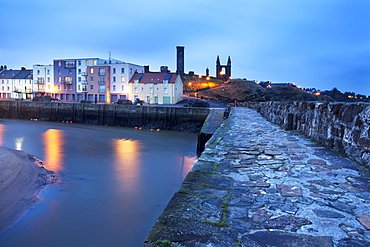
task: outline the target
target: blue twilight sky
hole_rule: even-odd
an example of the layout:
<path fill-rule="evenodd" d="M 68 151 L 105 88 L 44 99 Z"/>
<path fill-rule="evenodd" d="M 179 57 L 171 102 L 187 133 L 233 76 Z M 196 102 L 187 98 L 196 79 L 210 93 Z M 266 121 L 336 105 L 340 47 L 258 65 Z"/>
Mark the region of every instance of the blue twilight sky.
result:
<path fill-rule="evenodd" d="M 273 82 L 294 82 L 301 87 L 313 87 L 323 90 L 330 90 L 336 87 L 343 92 L 348 91 L 370 95 L 370 0 L 175 0 L 106 0 L 102 1 L 72 0 L 59 1 L 51 0 L 0 0 L 1 19 L 0 58 L 0 65 L 6 64 L 9 68 L 18 69 L 22 66 L 29 68 L 34 64 L 51 64 L 53 59 L 91 57 L 108 58 L 108 50 L 113 58 L 141 65 L 150 65 L 151 71 L 158 70 L 161 65 L 167 65 L 171 71 L 176 71 L 176 45 L 185 46 L 185 72 L 191 70 L 198 74 L 204 74 L 207 66 L 210 70 L 210 74 L 214 76 L 216 56 L 220 55 L 221 64 L 226 64 L 229 54 L 232 61 L 232 77 L 256 80 L 269 80 Z"/>

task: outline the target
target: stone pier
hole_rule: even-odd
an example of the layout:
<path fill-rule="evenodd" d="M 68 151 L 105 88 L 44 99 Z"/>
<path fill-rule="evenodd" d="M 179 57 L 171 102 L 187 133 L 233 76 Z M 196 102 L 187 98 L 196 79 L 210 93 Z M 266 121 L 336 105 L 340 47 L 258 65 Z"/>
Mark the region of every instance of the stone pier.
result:
<path fill-rule="evenodd" d="M 370 173 L 368 169 L 334 152 L 316 144 L 295 131 L 288 131 L 265 120 L 256 111 L 246 108 L 233 108 L 230 115 L 207 143 L 203 152 L 183 183 L 182 187 L 173 197 L 146 239 L 145 246 L 252 246 L 256 247 L 263 246 L 321 246 L 370 246 Z"/>

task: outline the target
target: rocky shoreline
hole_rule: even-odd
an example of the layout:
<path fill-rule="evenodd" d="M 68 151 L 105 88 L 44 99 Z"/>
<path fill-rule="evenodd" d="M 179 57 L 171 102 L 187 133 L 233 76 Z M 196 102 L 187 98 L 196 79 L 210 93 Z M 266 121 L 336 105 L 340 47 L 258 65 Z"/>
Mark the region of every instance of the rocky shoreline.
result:
<path fill-rule="evenodd" d="M 10 149 L 11 148 L 0 147 L 0 228 L 0 232 L 12 224 L 27 210 L 40 200 L 39 199 L 38 192 L 48 184 L 55 180 L 55 173 L 46 169 L 42 166 L 42 162 L 33 156 L 21 151 Z"/>

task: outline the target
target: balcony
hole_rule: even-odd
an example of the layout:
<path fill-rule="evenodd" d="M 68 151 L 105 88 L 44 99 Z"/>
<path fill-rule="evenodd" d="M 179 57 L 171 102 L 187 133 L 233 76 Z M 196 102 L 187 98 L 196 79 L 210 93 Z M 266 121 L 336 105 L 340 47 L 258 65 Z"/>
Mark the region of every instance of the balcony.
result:
<path fill-rule="evenodd" d="M 85 72 L 81 72 L 82 77 L 83 76 L 87 76 L 87 73 Z"/>
<path fill-rule="evenodd" d="M 64 84 L 68 85 L 72 85 L 74 83 L 71 81 L 64 81 Z"/>
<path fill-rule="evenodd" d="M 67 69 L 72 68 L 76 68 L 76 63 L 74 62 L 66 62 L 65 64 L 65 68 L 69 68 Z"/>
<path fill-rule="evenodd" d="M 103 81 L 98 81 L 98 84 L 101 85 L 105 85 L 106 84 L 105 80 Z"/>
<path fill-rule="evenodd" d="M 84 85 L 87 85 L 89 83 L 85 80 L 80 80 L 82 81 L 78 84 Z"/>

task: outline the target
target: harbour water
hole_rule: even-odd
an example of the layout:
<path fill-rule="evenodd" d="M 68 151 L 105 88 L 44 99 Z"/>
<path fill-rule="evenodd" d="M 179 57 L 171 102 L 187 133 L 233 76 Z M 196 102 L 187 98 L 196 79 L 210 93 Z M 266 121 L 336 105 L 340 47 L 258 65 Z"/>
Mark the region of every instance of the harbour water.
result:
<path fill-rule="evenodd" d="M 0 146 L 21 150 L 33 155 L 42 160 L 46 168 L 58 173 L 58 182 L 48 186 L 39 194 L 40 201 L 21 216 L 17 222 L 0 233 L 0 246 L 142 246 L 147 234 L 173 195 L 180 187 L 183 180 L 195 161 L 197 135 L 167 131 L 155 131 L 113 127 L 47 122 L 8 120 L 0 120 Z"/>

